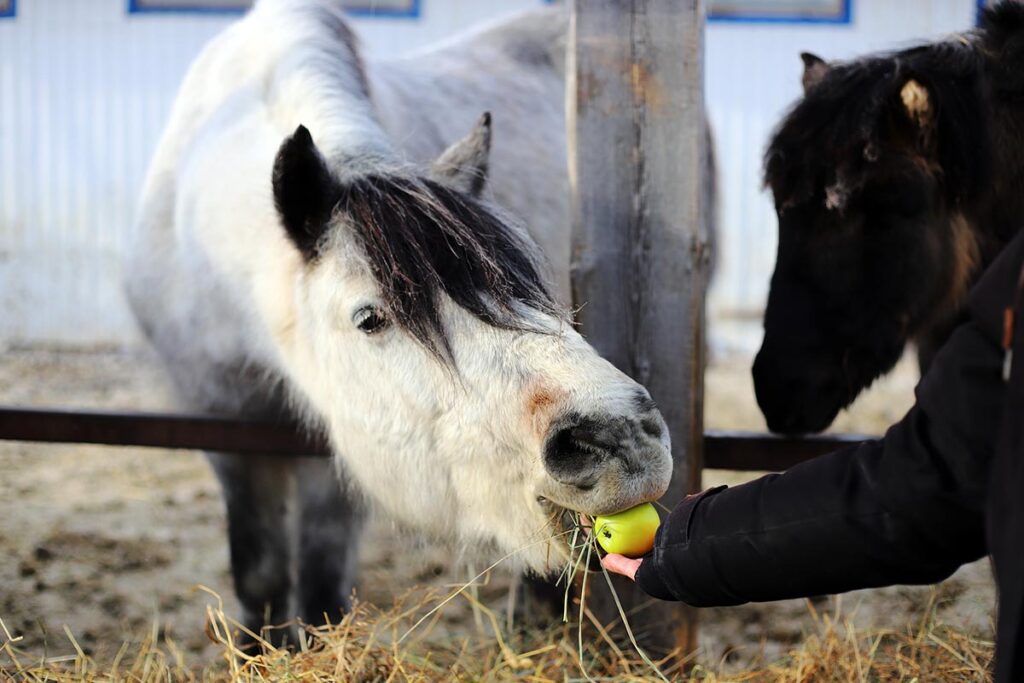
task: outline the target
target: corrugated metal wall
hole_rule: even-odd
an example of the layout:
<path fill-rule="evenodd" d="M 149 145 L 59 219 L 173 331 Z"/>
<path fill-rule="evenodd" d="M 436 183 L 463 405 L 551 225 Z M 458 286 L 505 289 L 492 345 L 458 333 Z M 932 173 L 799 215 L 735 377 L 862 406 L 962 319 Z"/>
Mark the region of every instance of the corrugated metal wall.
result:
<path fill-rule="evenodd" d="M 131 231 L 136 196 L 151 153 L 185 69 L 202 44 L 233 17 L 180 14 L 128 15 L 125 0 L 19 0 L 15 19 L 0 19 L 0 343 L 130 343 L 137 338 L 119 288 L 119 257 Z M 762 306 L 774 258 L 775 224 L 769 201 L 759 187 L 760 155 L 770 128 L 798 93 L 801 49 L 815 51 L 831 59 L 968 27 L 974 21 L 974 0 L 854 0 L 851 25 L 711 23 L 708 28 L 707 91 L 722 173 L 721 194 L 722 233 L 718 276 L 711 300 L 715 312 L 756 312 Z M 490 16 L 539 4 L 541 0 L 422 0 L 419 19 L 359 19 L 354 22 L 368 47 L 380 53 L 409 49 Z"/>
<path fill-rule="evenodd" d="M 125 4 L 118 0 L 20 0 L 15 19 L 0 20 L 0 284 L 0 337 L 12 342 L 116 342 L 131 339 L 134 331 L 119 288 L 119 256 L 129 234 L 138 188 L 185 66 L 204 42 L 221 28 L 224 21 L 184 15 L 169 21 L 124 16 Z"/>

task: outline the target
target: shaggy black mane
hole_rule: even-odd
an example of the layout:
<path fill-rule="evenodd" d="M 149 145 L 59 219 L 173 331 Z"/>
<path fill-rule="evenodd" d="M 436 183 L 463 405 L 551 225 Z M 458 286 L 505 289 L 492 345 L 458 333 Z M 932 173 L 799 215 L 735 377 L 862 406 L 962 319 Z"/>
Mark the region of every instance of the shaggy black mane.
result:
<path fill-rule="evenodd" d="M 884 161 L 888 146 L 899 143 L 893 136 L 907 133 L 909 121 L 901 103 L 900 90 L 911 77 L 926 88 L 935 111 L 935 154 L 943 175 L 943 187 L 948 199 L 959 203 L 985 187 L 989 180 L 991 149 L 984 52 L 977 42 L 984 44 L 988 32 L 983 28 L 980 33 L 891 53 L 883 53 L 832 66 L 828 74 L 797 103 L 774 132 L 765 155 L 765 183 L 772 188 L 781 207 L 801 204 L 841 178 L 848 189 L 854 189 L 879 168 L 874 161 Z"/>
<path fill-rule="evenodd" d="M 996 79 L 1001 96 L 1019 100 L 1024 98 L 1024 2 L 1007 0 L 984 10 L 980 24 L 984 39 L 985 50 L 989 55 L 991 68 L 996 71 Z"/>
<path fill-rule="evenodd" d="M 491 325 L 508 329 L 532 329 L 522 315 L 523 306 L 554 314 L 558 309 L 542 278 L 531 248 L 494 209 L 464 194 L 429 179 L 383 175 L 367 175 L 345 182 L 334 210 L 349 219 L 363 247 L 393 322 L 410 333 L 436 355 L 451 360 L 451 351 L 439 309 L 441 292 L 479 319 Z"/>

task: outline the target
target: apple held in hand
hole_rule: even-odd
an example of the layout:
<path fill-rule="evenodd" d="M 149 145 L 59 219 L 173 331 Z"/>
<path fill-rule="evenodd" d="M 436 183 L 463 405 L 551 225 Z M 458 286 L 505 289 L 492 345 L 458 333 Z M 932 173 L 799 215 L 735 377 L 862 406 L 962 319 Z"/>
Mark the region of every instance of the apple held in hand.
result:
<path fill-rule="evenodd" d="M 639 557 L 647 553 L 654 545 L 656 531 L 660 525 L 659 515 L 651 503 L 645 503 L 614 514 L 595 517 L 593 528 L 598 542 L 605 551 L 630 557 Z"/>

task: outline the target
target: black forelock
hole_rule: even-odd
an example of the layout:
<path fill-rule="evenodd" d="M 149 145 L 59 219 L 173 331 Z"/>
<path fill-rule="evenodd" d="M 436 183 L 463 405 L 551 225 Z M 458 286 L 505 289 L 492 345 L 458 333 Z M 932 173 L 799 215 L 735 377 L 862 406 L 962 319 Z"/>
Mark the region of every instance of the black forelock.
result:
<path fill-rule="evenodd" d="M 899 92 L 908 79 L 913 78 L 926 88 L 935 111 L 938 162 L 949 198 L 957 202 L 986 185 L 990 165 L 989 128 L 983 55 L 966 39 L 919 46 L 894 53 L 885 53 L 833 65 L 827 75 L 794 106 L 774 132 L 765 155 L 765 183 L 775 190 L 777 201 L 792 205 L 805 201 L 826 185 L 836 182 L 838 173 L 849 186 L 856 187 L 879 168 L 870 163 L 872 155 L 886 155 L 886 126 L 904 116 Z"/>
<path fill-rule="evenodd" d="M 348 219 L 360 242 L 393 321 L 441 358 L 451 360 L 451 350 L 440 312 L 441 292 L 483 322 L 507 329 L 532 329 L 522 316 L 522 305 L 550 313 L 558 311 L 529 246 L 494 209 L 462 193 L 429 179 L 387 175 L 366 175 L 345 183 L 335 210 Z"/>

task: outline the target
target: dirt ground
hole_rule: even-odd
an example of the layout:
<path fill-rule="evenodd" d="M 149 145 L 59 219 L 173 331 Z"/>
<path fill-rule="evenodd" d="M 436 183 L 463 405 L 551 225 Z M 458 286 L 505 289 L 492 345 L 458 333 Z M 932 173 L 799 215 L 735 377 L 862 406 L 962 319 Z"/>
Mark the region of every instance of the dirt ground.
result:
<path fill-rule="evenodd" d="M 67 630 L 86 651 L 101 661 L 113 657 L 123 641 L 138 640 L 155 625 L 171 635 L 198 664 L 215 655 L 203 632 L 205 606 L 214 599 L 195 586 L 202 584 L 221 595 L 229 612 L 236 612 L 229 571 L 224 514 L 217 483 L 203 458 L 198 452 L 0 442 L 0 619 L 11 634 L 22 637 L 21 649 L 50 658 L 74 653 Z M 0 404 L 160 411 L 174 406 L 167 382 L 155 361 L 144 351 L 68 351 L 17 349 L 0 353 Z M 939 618 L 984 634 L 991 633 L 993 587 L 986 561 L 963 568 L 937 589 L 901 587 L 847 594 L 841 598 L 842 613 L 859 624 L 902 628 L 926 611 L 930 600 L 940 599 Z M 806 601 L 787 601 L 762 605 L 701 611 L 703 660 L 710 665 L 727 658 L 745 661 L 761 652 L 769 658 L 780 655 L 812 627 Z M 387 520 L 375 520 L 364 547 L 359 596 L 386 605 L 393 596 L 418 583 L 451 584 L 468 579 L 466 566 L 448 562 L 449 551 L 419 547 L 410 553 L 408 539 L 399 541 Z M 706 421 L 709 428 L 764 430 L 764 425 L 753 399 L 748 356 L 716 352 L 706 378 Z M 910 406 L 917 371 L 908 357 L 893 375 L 878 383 L 835 423 L 835 430 L 879 434 Z M 705 483 L 739 483 L 745 476 L 709 470 Z M 499 577 L 486 591 L 498 601 L 508 579 Z M 835 611 L 836 598 L 816 601 L 818 611 Z M 454 610 L 449 619 L 466 619 L 465 613 Z"/>

